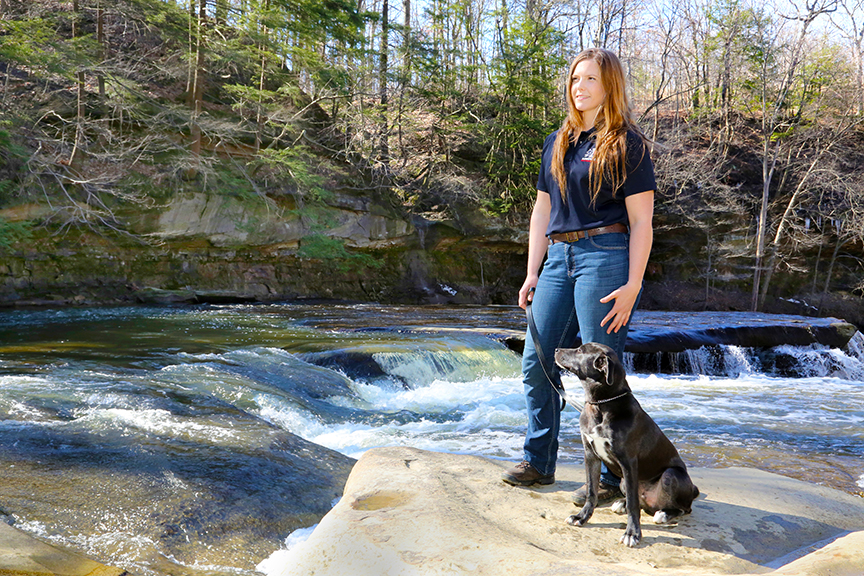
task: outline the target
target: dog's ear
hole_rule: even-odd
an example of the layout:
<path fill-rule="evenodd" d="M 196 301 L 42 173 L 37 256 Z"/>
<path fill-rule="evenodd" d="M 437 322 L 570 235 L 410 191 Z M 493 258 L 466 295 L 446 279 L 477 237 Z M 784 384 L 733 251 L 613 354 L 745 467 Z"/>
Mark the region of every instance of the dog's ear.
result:
<path fill-rule="evenodd" d="M 593 364 L 594 368 L 599 371 L 604 375 L 605 384 L 609 385 L 609 364 L 608 357 L 604 354 L 600 354 L 595 357 Z"/>
<path fill-rule="evenodd" d="M 616 356 L 611 357 L 606 354 L 601 354 L 594 358 L 594 368 L 603 373 L 606 385 L 616 385 L 626 378 L 626 373 L 622 365 Z"/>

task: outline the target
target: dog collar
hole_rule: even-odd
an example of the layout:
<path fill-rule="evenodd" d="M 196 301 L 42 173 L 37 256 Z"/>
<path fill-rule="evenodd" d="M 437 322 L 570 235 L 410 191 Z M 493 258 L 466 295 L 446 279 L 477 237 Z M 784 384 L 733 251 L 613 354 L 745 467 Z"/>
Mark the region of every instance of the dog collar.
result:
<path fill-rule="evenodd" d="M 629 391 L 616 396 L 611 398 L 596 401 L 592 401 L 586 400 L 585 403 L 594 405 L 609 402 L 623 397 L 632 393 Z"/>

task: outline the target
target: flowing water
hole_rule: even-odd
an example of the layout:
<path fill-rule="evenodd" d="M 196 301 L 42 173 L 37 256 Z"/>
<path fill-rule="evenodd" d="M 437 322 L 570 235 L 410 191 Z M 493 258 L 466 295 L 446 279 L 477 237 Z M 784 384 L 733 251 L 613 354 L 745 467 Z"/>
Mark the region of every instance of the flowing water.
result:
<path fill-rule="evenodd" d="M 350 461 L 372 447 L 396 445 L 519 461 L 525 422 L 519 356 L 499 341 L 511 330 L 524 331 L 524 313 L 516 307 L 406 307 L 365 304 L 288 304 L 4 311 L 0 315 L 0 514 L 20 529 L 140 575 L 251 574 L 272 569 L 284 549 L 333 504 L 325 484 L 347 471 Z M 859 494 L 864 487 L 864 339 L 858 333 L 845 349 L 779 347 L 769 351 L 716 347 L 661 357 L 626 355 L 630 384 L 641 404 L 662 427 L 691 467 L 749 466 Z M 575 463 L 582 459 L 577 412 L 568 407 L 562 417 L 561 461 Z M 580 388 L 572 377 L 564 377 L 567 387 Z M 309 485 L 323 486 L 310 497 Z"/>

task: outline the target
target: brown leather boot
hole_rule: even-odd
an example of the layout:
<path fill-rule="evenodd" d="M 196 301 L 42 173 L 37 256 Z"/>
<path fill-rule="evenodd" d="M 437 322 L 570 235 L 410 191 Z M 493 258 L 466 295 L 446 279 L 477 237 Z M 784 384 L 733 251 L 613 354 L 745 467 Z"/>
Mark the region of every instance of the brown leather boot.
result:
<path fill-rule="evenodd" d="M 526 461 L 524 461 L 514 467 L 509 469 L 503 473 L 502 480 L 506 483 L 519 486 L 531 486 L 536 484 L 543 485 L 554 484 L 554 474 L 544 475 Z"/>
<path fill-rule="evenodd" d="M 601 482 L 598 488 L 597 504 L 603 503 L 618 498 L 623 498 L 623 495 L 618 487 L 608 485 Z M 581 486 L 573 495 L 572 500 L 575 505 L 580 506 L 584 505 L 587 499 L 587 483 Z"/>

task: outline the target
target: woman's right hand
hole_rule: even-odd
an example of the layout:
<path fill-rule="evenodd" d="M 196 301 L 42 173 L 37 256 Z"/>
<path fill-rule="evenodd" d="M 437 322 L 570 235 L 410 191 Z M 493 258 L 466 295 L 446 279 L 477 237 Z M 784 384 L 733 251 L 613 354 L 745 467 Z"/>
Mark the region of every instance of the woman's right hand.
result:
<path fill-rule="evenodd" d="M 528 303 L 533 300 L 534 290 L 538 281 L 538 275 L 531 275 L 526 277 L 526 279 L 522 287 L 519 292 L 519 305 L 521 309 L 526 309 Z"/>
<path fill-rule="evenodd" d="M 537 199 L 532 213 L 529 230 L 528 263 L 525 282 L 519 292 L 519 305 L 522 309 L 526 309 L 529 302 L 533 299 L 534 289 L 538 282 L 539 274 L 548 245 L 548 241 L 545 235 L 550 220 L 551 202 L 549 194 L 538 190 Z"/>

